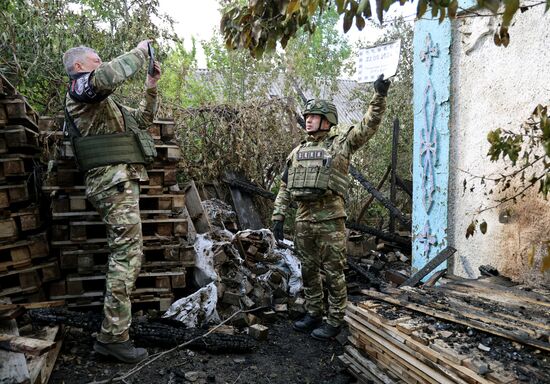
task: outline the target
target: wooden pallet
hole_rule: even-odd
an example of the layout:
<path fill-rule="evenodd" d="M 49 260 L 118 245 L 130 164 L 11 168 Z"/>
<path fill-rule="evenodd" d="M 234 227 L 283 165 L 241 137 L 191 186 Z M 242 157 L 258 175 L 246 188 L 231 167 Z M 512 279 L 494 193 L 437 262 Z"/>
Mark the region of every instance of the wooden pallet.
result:
<path fill-rule="evenodd" d="M 486 353 L 477 348 L 479 341 L 476 336 L 468 337 L 466 328 L 456 324 L 453 329 L 444 326 L 440 328 L 434 325 L 435 321 L 432 317 L 415 314 L 410 311 L 399 309 L 391 305 L 370 300 L 361 303 L 349 304 L 346 310 L 346 321 L 349 326 L 351 335 L 350 339 L 356 349 L 367 355 L 376 366 L 391 377 L 398 377 L 406 382 L 429 383 L 478 383 L 482 384 L 499 383 L 508 383 L 518 378 L 513 367 L 506 367 Z M 540 372 L 533 372 L 533 375 L 545 375 L 547 371 L 542 366 Z M 369 379 L 367 374 L 363 379 Z M 452 329 L 451 332 L 444 329 Z"/>
<path fill-rule="evenodd" d="M 175 139 L 175 122 L 172 120 L 154 120 L 153 125 L 149 128 L 149 132 L 154 140 L 159 140 L 166 143 L 171 142 Z"/>
<path fill-rule="evenodd" d="M 7 208 L 13 205 L 20 203 L 27 203 L 31 200 L 31 195 L 29 192 L 28 185 L 26 181 L 20 181 L 16 182 L 11 182 L 4 185 L 0 185 L 0 208 Z"/>
<path fill-rule="evenodd" d="M 141 269 L 144 271 L 152 271 L 172 268 L 185 267 L 193 267 L 195 264 L 195 251 L 193 247 L 179 244 L 163 244 L 161 245 L 144 243 L 144 256 Z M 100 245 L 96 247 L 85 249 L 69 247 L 64 247 L 59 254 L 60 266 L 62 270 L 76 270 L 82 274 L 88 274 L 100 272 L 105 272 L 110 251 L 107 247 Z"/>
<path fill-rule="evenodd" d="M 106 237 L 106 230 L 105 225 L 102 221 L 96 220 L 71 220 L 68 225 L 64 224 L 56 224 L 52 225 L 52 241 L 56 241 L 70 240 L 73 242 L 86 242 L 93 239 L 101 239 Z M 141 220 L 142 232 L 144 236 L 181 237 L 186 238 L 188 234 L 188 219 L 185 217 L 170 217 L 167 215 L 159 217 Z"/>
<path fill-rule="evenodd" d="M 174 300 L 174 294 L 165 289 L 159 289 L 156 291 L 149 289 L 149 290 L 134 291 L 131 296 L 132 310 L 136 311 L 142 308 L 151 309 L 153 308 L 162 311 L 166 311 Z M 66 295 L 63 296 L 68 308 L 77 308 L 81 309 L 102 307 L 104 295 L 103 291 L 96 291 L 94 292 L 86 292 L 78 296 Z M 50 295 L 50 297 L 55 297 L 54 295 Z"/>
<path fill-rule="evenodd" d="M 32 236 L 29 236 L 27 239 L 1 245 L 0 246 L 0 273 L 19 268 L 29 267 L 35 259 L 45 258 L 49 256 L 48 242 L 44 233 Z"/>
<path fill-rule="evenodd" d="M 15 320 L 6 321 L 0 322 L 0 330 L 5 341 L 10 343 L 5 347 L 11 351 L 0 350 L 0 359 L 4 364 L 0 364 L 0 376 L 3 382 L 14 383 L 47 384 L 62 345 L 63 330 L 61 326 L 43 327 L 33 330 L 33 333 L 29 335 L 19 336 L 19 331 Z"/>
<path fill-rule="evenodd" d="M 18 273 L 13 275 L 5 276 L 0 279 L 0 297 L 11 296 L 9 297 L 36 292 L 40 289 L 42 283 L 38 271 L 32 270 L 28 272 Z"/>
<path fill-rule="evenodd" d="M 182 193 L 169 193 L 165 194 L 144 194 L 140 195 L 140 211 L 162 211 L 161 214 L 171 213 L 173 211 L 181 211 L 185 206 L 185 195 Z M 94 212 L 95 209 L 87 199 L 85 195 L 75 194 L 68 195 L 62 194 L 52 199 L 52 213 L 53 217 L 64 217 L 60 215 L 68 212 Z"/>
<path fill-rule="evenodd" d="M 16 123 L 24 125 L 38 132 L 38 115 L 21 95 L 16 95 L 0 99 L 0 108 L 4 108 L 8 123 Z"/>
<path fill-rule="evenodd" d="M 18 226 L 19 230 L 24 233 L 25 232 L 34 231 L 41 228 L 43 224 L 42 217 L 40 211 L 40 207 L 36 205 L 20 209 L 11 214 L 11 218 L 13 218 Z"/>
<path fill-rule="evenodd" d="M 8 218 L 4 219 L 0 219 L 0 244 L 8 242 L 12 242 L 18 239 L 18 235 L 19 233 L 16 222 L 13 218 Z"/>
<path fill-rule="evenodd" d="M 37 263 L 35 263 L 23 268 L 8 270 L 0 273 L 0 286 L 4 286 L 3 281 L 6 277 L 15 275 L 28 273 L 30 272 L 39 271 L 39 277 L 41 282 L 47 282 L 57 280 L 60 276 L 60 272 L 58 260 L 56 258 Z"/>
<path fill-rule="evenodd" d="M 17 153 L 19 154 L 4 154 L 0 159 L 0 179 L 17 178 L 27 178 L 30 174 L 34 172 L 35 168 L 35 162 L 37 159 L 37 157 L 33 155 L 23 154 Z"/>
<path fill-rule="evenodd" d="M 20 152 L 22 151 L 35 153 L 40 151 L 39 140 L 39 136 L 37 132 L 22 125 L 19 124 L 15 125 L 8 125 L 0 128 L 0 136 L 6 143 L 7 152 Z"/>

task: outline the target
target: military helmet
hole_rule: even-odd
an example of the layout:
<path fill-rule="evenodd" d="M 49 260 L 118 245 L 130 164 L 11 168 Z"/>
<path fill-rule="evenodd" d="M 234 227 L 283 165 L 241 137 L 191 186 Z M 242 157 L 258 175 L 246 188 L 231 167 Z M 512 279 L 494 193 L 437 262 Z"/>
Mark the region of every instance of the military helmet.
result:
<path fill-rule="evenodd" d="M 338 125 L 338 114 L 335 104 L 327 100 L 321 99 L 311 99 L 306 102 L 305 108 L 303 113 L 304 119 L 308 115 L 313 114 L 320 115 L 327 119 L 332 125 Z"/>

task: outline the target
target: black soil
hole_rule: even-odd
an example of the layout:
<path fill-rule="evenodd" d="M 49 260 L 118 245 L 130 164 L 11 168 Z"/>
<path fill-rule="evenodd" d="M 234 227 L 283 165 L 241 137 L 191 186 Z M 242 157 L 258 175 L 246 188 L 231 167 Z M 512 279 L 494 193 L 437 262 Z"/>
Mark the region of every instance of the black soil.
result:
<path fill-rule="evenodd" d="M 223 383 L 274 383 L 324 383 L 328 384 L 351 383 L 356 382 L 346 371 L 338 356 L 343 354 L 343 346 L 336 340 L 326 342 L 318 341 L 307 335 L 292 330 L 292 320 L 280 319 L 275 323 L 269 325 L 269 335 L 267 340 L 259 341 L 254 351 L 246 354 L 211 354 L 204 352 L 181 349 L 164 356 L 125 380 L 126 383 Z M 69 328 L 54 370 L 49 383 L 84 383 L 105 380 L 126 372 L 135 365 L 115 363 L 93 352 L 93 339 L 90 334 L 75 328 Z M 148 348 L 150 355 L 165 350 L 156 348 Z"/>

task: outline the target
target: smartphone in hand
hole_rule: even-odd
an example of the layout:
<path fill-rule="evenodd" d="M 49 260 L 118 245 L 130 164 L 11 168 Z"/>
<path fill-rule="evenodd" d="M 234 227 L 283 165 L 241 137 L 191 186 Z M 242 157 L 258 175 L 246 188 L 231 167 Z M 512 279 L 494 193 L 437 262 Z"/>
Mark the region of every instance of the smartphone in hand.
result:
<path fill-rule="evenodd" d="M 150 76 L 154 76 L 155 72 L 154 61 L 155 63 L 155 57 L 154 59 L 155 52 L 153 47 L 149 42 L 148 46 L 149 62 L 147 71 Z"/>

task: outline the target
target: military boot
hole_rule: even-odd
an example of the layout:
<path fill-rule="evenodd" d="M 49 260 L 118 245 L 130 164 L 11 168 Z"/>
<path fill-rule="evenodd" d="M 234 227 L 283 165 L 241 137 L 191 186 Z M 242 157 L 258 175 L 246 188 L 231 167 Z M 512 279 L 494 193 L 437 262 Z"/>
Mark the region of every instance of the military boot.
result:
<path fill-rule="evenodd" d="M 314 329 L 312 333 L 311 334 L 312 337 L 318 340 L 326 341 L 331 339 L 335 337 L 340 333 L 341 327 L 339 326 L 333 326 L 327 323 L 326 323 L 321 326 L 321 327 Z"/>
<path fill-rule="evenodd" d="M 93 349 L 98 353 L 105 356 L 111 356 L 123 362 L 128 363 L 136 363 L 148 357 L 148 353 L 146 349 L 142 348 L 135 348 L 129 339 L 127 341 L 120 343 L 103 343 L 99 341 L 95 341 Z"/>
<path fill-rule="evenodd" d="M 316 317 L 309 314 L 306 314 L 306 316 L 300 320 L 296 321 L 293 326 L 293 329 L 300 332 L 308 333 L 319 326 L 322 322 L 322 317 Z"/>

